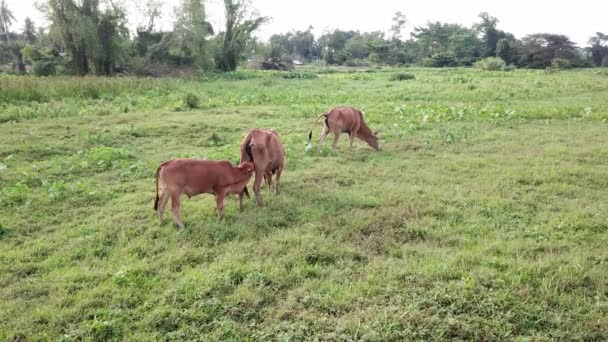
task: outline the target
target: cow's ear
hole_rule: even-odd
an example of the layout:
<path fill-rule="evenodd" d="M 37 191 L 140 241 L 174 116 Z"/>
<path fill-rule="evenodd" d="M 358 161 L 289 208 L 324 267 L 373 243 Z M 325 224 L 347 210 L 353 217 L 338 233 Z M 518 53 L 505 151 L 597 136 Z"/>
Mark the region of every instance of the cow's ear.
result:
<path fill-rule="evenodd" d="M 378 130 L 374 132 L 374 135 L 378 135 L 380 131 L 381 130 Z"/>

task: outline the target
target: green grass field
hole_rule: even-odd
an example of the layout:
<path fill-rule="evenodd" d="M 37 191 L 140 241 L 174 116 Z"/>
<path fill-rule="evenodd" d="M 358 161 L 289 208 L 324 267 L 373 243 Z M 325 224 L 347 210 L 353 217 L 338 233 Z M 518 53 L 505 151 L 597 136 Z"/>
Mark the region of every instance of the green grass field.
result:
<path fill-rule="evenodd" d="M 162 79 L 41 78 L 0 76 L 0 340 L 313 340 L 605 340 L 608 332 L 608 72 L 585 70 L 549 73 L 542 71 L 484 72 L 471 69 L 414 69 L 357 71 L 305 70 L 285 77 L 278 73 L 243 71 L 223 76 L 206 75 L 200 80 Z M 176 157 L 200 157 L 238 161 L 238 145 L 250 127 L 277 129 L 288 153 L 279 197 L 263 190 L 266 207 L 257 210 L 252 199 L 240 214 L 236 197 L 228 199 L 223 221 L 216 223 L 214 198 L 207 194 L 181 202 L 186 231 L 177 231 L 171 217 L 160 227 L 153 209 L 155 168 L 162 161 Z M 336 104 L 363 108 L 370 128 L 380 130 L 382 152 L 375 152 L 358 140 L 351 156 L 347 151 L 347 138 L 343 135 L 337 154 L 330 153 L 331 136 L 321 153 L 306 152 L 307 134 L 314 117 Z M 189 93 L 198 96 L 199 104 L 190 109 L 183 101 Z M 395 72 L 414 74 L 415 80 L 393 81 Z M 314 128 L 313 140 L 319 137 L 321 125 Z"/>

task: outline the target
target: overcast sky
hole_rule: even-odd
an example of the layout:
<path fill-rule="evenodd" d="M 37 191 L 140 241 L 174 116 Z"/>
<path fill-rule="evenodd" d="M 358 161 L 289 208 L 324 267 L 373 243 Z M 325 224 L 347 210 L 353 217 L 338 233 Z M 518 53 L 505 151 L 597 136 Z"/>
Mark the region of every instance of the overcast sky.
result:
<path fill-rule="evenodd" d="M 500 19 L 499 28 L 514 34 L 519 38 L 527 34 L 544 32 L 565 34 L 581 46 L 586 45 L 589 38 L 596 32 L 608 33 L 608 0 L 581 0 L 569 2 L 542 0 L 462 0 L 458 1 L 438 0 L 407 1 L 403 0 L 375 0 L 371 1 L 359 0 L 253 0 L 253 5 L 261 14 L 273 18 L 257 35 L 266 40 L 271 34 L 286 32 L 294 29 L 303 31 L 312 25 L 317 36 L 325 31 L 338 28 L 348 30 L 373 31 L 377 30 L 386 31 L 390 28 L 392 15 L 397 11 L 403 12 L 408 19 L 407 31 L 428 21 L 439 21 L 462 24 L 468 26 L 477 20 L 478 13 L 485 11 Z M 23 27 L 23 19 L 29 15 L 38 25 L 42 22 L 42 17 L 33 4 L 38 0 L 7 0 L 8 5 L 13 11 L 19 22 L 13 26 L 13 30 Z M 207 0 L 208 15 L 216 31 L 223 25 L 223 18 L 222 0 Z M 174 6 L 180 1 L 176 0 L 166 0 L 163 21 L 165 27 L 170 27 Z M 138 0 L 122 0 L 129 5 L 129 17 L 132 22 L 138 21 L 138 13 L 134 5 Z"/>

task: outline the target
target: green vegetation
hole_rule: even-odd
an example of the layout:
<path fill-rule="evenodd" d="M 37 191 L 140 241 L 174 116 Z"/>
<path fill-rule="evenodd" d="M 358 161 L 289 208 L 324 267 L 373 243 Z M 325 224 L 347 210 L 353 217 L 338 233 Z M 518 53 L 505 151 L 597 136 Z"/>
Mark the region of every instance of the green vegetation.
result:
<path fill-rule="evenodd" d="M 206 13 L 207 0 L 180 0 L 175 2 L 174 15 L 163 13 L 163 2 L 159 0 L 136 0 L 120 2 L 108 0 L 41 0 L 38 7 L 49 20 L 48 26 L 37 27 L 29 18 L 24 20 L 23 26 L 16 28 L 15 17 L 5 0 L 0 0 L 0 72 L 41 76 L 68 75 L 184 76 L 213 71 L 234 72 L 238 68 L 248 66 L 263 70 L 292 70 L 296 64 L 323 65 L 338 65 L 348 67 L 398 66 L 453 67 L 473 66 L 478 62 L 488 64 L 487 58 L 499 58 L 506 63 L 504 70 L 521 68 L 557 70 L 571 68 L 596 67 L 608 66 L 608 35 L 601 32 L 592 33 L 586 46 L 578 46 L 565 35 L 546 33 L 532 33 L 519 38 L 513 34 L 500 29 L 500 21 L 486 12 L 479 13 L 477 21 L 467 26 L 459 23 L 431 22 L 411 28 L 410 37 L 405 36 L 408 20 L 402 12 L 394 13 L 389 31 L 361 32 L 357 30 L 334 30 L 315 37 L 311 26 L 305 31 L 297 30 L 272 35 L 267 41 L 259 41 L 254 34 L 270 20 L 256 11 L 251 0 L 224 0 L 224 17 L 209 18 Z M 163 18 L 172 17 L 171 25 L 159 25 Z M 211 22 L 222 22 L 224 27 L 213 27 Z"/>
<path fill-rule="evenodd" d="M 199 80 L 115 78 L 44 78 L 0 75 L 0 340 L 302 340 L 307 339 L 422 340 L 600 340 L 608 336 L 608 151 L 608 76 L 593 70 L 565 70 L 554 73 L 518 70 L 510 72 L 463 69 L 386 68 L 353 70 L 306 68 L 301 74 L 316 74 L 317 78 L 284 78 L 281 73 L 242 71 L 226 74 L 203 74 Z M 216 223 L 212 195 L 182 201 L 186 230 L 180 233 L 171 221 L 160 227 L 153 211 L 154 171 L 159 162 L 175 157 L 200 157 L 237 161 L 239 141 L 250 127 L 274 128 L 280 133 L 288 155 L 280 197 L 263 190 L 267 206 L 258 210 L 251 199 L 241 214 L 236 199 L 227 200 L 224 220 Z M 352 105 L 364 109 L 369 127 L 381 130 L 381 152 L 374 152 L 359 140 L 350 156 L 344 136 L 335 156 L 326 145 L 320 153 L 306 152 L 307 132 L 313 119 L 332 105 Z M 390 81 L 399 73 L 415 76 L 404 82 Z M 319 138 L 320 126 L 314 129 L 313 139 Z"/>

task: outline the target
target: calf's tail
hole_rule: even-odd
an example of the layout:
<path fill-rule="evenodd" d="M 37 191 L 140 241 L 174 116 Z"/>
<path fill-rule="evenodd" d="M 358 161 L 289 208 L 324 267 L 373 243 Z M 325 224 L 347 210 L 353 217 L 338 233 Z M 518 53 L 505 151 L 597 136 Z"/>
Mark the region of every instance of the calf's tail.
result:
<path fill-rule="evenodd" d="M 317 118 L 312 125 L 310 130 L 309 133 L 309 137 L 308 135 L 309 143 L 312 139 L 312 131 L 314 128 L 314 127 L 322 117 L 327 117 L 327 113 L 325 113 L 321 115 L 317 117 Z"/>

